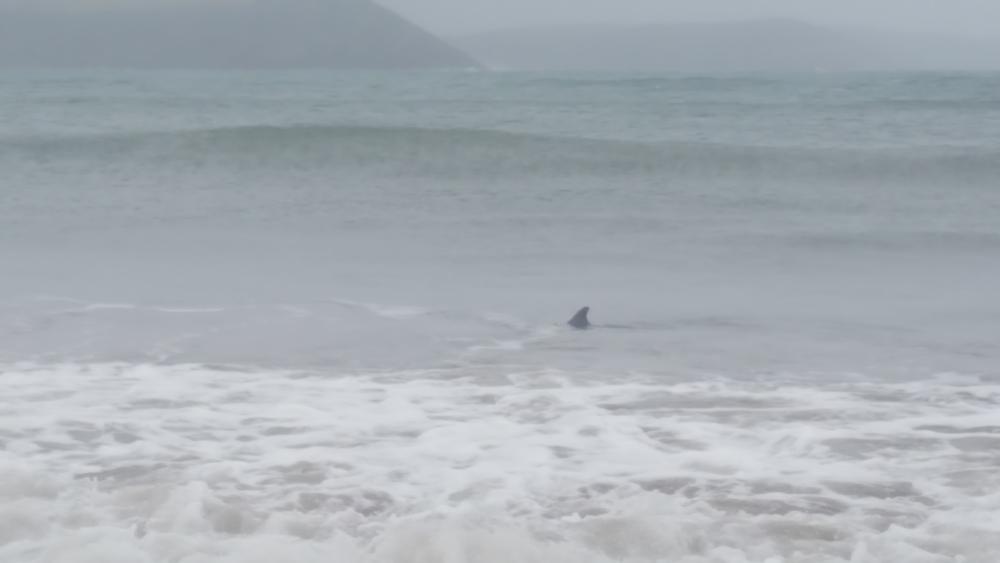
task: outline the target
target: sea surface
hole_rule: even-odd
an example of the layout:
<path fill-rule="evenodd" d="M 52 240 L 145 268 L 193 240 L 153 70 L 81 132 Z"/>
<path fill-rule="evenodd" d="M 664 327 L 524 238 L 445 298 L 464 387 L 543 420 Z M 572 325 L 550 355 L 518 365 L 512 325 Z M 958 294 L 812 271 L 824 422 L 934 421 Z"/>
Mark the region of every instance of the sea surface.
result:
<path fill-rule="evenodd" d="M 994 563 L 1000 560 L 1000 74 L 661 75 L 438 72 L 433 73 L 5 71 L 0 74 L 0 563 L 586 563 Z M 572 331 L 564 322 L 581 306 L 591 306 L 592 330 Z"/>

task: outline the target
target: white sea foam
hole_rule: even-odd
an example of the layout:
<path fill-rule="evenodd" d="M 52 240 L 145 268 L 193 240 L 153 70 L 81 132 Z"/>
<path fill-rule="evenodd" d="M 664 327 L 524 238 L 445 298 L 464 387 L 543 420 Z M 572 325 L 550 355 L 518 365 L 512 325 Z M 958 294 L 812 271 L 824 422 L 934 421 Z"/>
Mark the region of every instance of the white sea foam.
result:
<path fill-rule="evenodd" d="M 148 306 L 141 306 L 130 304 L 93 304 L 86 306 L 79 310 L 67 310 L 66 313 L 79 312 L 86 312 L 124 310 L 129 311 L 140 310 L 163 313 L 176 314 L 208 314 L 224 312 L 225 308 L 206 308 L 184 307 Z"/>
<path fill-rule="evenodd" d="M 0 370 L 0 523 L 0 562 L 251 562 L 258 561 L 471 562 L 494 561 L 871 562 L 881 561 L 993 563 L 1000 554 L 1000 386 L 969 376 L 899 384 L 847 383 L 816 385 L 726 381 L 662 382 L 647 377 L 585 378 L 552 370 L 518 373 L 483 370 L 397 371 L 371 375 L 120 364 L 42 366 L 22 364 Z"/>
<path fill-rule="evenodd" d="M 362 309 L 377 316 L 388 319 L 401 320 L 425 315 L 431 312 L 430 308 L 416 306 L 392 305 L 369 303 L 347 300 L 335 300 L 330 302 L 344 306 Z"/>

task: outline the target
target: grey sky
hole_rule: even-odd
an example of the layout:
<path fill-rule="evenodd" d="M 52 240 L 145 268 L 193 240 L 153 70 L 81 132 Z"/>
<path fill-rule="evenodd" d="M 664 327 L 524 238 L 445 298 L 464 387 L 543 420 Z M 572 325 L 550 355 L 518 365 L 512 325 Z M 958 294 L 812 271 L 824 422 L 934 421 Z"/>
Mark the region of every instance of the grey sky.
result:
<path fill-rule="evenodd" d="M 903 31 L 925 31 L 953 34 L 1000 37 L 1000 0 L 377 0 L 382 4 L 395 10 L 432 31 L 445 34 L 455 34 L 510 27 L 591 23 L 639 23 L 782 17 L 802 19 L 817 23 L 864 26 Z"/>

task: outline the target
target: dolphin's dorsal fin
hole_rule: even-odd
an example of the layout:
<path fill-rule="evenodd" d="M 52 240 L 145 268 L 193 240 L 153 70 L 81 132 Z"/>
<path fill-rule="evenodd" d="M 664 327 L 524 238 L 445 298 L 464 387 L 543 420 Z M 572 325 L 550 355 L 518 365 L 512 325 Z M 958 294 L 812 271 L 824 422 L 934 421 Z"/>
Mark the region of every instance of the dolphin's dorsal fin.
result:
<path fill-rule="evenodd" d="M 572 318 L 568 323 L 571 326 L 578 329 L 585 329 L 590 327 L 590 323 L 588 319 L 589 307 L 582 307 Z"/>

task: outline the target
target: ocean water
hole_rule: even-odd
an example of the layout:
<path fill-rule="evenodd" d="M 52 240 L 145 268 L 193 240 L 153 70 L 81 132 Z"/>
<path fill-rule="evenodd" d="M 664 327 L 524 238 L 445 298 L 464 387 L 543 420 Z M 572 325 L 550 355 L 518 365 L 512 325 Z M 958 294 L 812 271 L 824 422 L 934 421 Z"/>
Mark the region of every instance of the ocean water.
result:
<path fill-rule="evenodd" d="M 629 75 L 625 74 L 9 71 L 0 74 L 0 563 L 394 562 L 994 563 L 1000 556 L 1000 74 Z M 582 305 L 592 306 L 593 330 L 573 332 L 564 322 Z"/>

